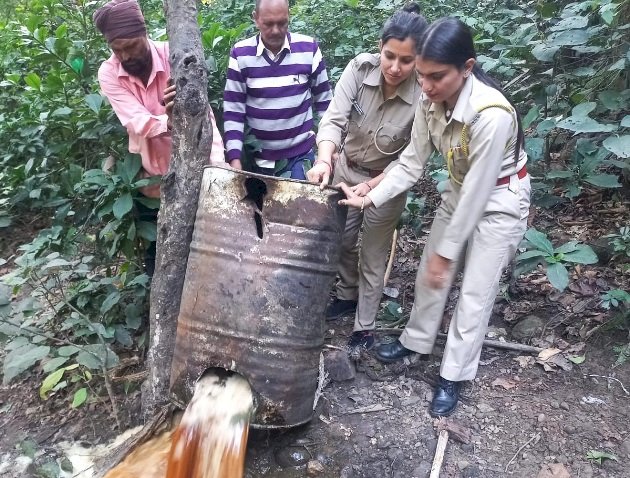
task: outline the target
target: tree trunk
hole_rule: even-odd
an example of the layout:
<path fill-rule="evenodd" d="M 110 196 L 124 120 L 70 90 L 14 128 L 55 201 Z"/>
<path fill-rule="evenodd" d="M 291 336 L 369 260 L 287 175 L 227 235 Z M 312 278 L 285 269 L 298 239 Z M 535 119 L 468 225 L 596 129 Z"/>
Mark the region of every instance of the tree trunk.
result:
<path fill-rule="evenodd" d="M 212 129 L 208 117 L 207 75 L 199 28 L 197 22 L 196 0 L 164 0 L 170 51 L 171 76 L 178 89 L 173 112 L 172 151 L 170 169 L 163 179 L 161 191 L 161 205 L 158 221 L 156 268 L 151 287 L 150 308 L 150 346 L 147 361 L 148 377 L 143 386 L 143 414 L 146 419 L 158 412 L 169 400 L 168 392 L 171 366 L 179 310 L 203 169 L 208 162 L 212 143 Z"/>

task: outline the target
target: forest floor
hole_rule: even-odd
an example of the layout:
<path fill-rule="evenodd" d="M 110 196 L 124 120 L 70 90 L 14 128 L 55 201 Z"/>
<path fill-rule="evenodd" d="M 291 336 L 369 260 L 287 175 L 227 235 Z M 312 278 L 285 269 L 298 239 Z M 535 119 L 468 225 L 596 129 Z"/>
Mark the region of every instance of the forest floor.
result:
<path fill-rule="evenodd" d="M 503 477 L 546 478 L 629 477 L 630 471 L 630 362 L 616 366 L 613 346 L 629 343 L 627 332 L 613 327 L 613 312 L 601 308 L 600 294 L 611 287 L 627 290 L 630 279 L 617 262 L 604 259 L 597 265 L 576 267 L 572 272 L 570 286 L 562 293 L 553 290 L 540 269 L 506 284 L 496 303 L 487 338 L 529 344 L 547 350 L 542 356 L 487 347 L 483 351 L 477 378 L 464 386 L 462 401 L 451 419 L 472 433 L 469 443 L 448 440 L 441 477 Z M 442 344 L 439 340 L 429 361 L 410 360 L 387 366 L 380 365 L 369 352 L 358 360 L 353 379 L 329 382 L 309 424 L 290 430 L 272 432 L 252 430 L 248 446 L 246 477 L 385 477 L 426 478 L 429 474 L 437 442 L 436 422 L 427 413 L 441 358 Z M 57 478 L 60 463 L 67 468 L 60 441 L 77 441 L 87 446 L 106 443 L 119 433 L 106 395 L 77 409 L 70 408 L 67 397 L 55 396 L 43 402 L 37 394 L 43 373 L 35 371 L 0 389 L 0 476 Z M 577 240 L 592 244 L 603 235 L 616 231 L 629 217 L 627 203 L 612 202 L 600 194 L 587 192 L 580 201 L 550 209 L 533 208 L 530 224 L 549 232 L 554 243 Z M 412 302 L 416 268 L 438 195 L 421 183 L 417 192 L 427 197 L 425 221 L 418 236 L 407 226 L 402 229 L 389 287 L 396 292 L 406 318 Z M 138 425 L 140 418 L 140 384 L 129 382 L 115 386 L 123 427 Z M 327 324 L 326 344 L 333 347 L 343 346 L 352 330 L 351 316 Z M 3 247 L 14 247 L 31 239 L 27 227 L 4 240 Z M 450 296 L 445 316 L 445 329 L 457 298 L 456 286 Z M 143 366 L 131 360 L 129 372 L 140 372 Z M 335 352 L 336 348 L 325 348 L 325 355 Z M 390 340 L 386 334 L 378 334 L 381 340 Z M 392 324 L 381 320 L 383 328 Z"/>

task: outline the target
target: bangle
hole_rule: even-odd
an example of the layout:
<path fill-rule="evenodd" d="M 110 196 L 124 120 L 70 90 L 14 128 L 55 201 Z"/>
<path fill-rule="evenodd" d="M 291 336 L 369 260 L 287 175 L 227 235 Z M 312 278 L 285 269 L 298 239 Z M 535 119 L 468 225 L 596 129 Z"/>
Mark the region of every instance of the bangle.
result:
<path fill-rule="evenodd" d="M 368 183 L 367 181 L 363 183 L 366 184 L 371 192 L 373 189 L 371 185 L 370 186 L 369 182 Z"/>
<path fill-rule="evenodd" d="M 360 210 L 362 212 L 364 211 L 365 203 L 365 196 L 363 196 L 362 199 Z"/>

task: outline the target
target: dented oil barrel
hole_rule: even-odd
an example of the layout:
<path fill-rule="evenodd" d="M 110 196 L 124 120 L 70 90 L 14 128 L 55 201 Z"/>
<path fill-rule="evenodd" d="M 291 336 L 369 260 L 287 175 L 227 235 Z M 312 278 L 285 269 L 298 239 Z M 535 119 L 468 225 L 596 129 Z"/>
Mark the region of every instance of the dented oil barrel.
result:
<path fill-rule="evenodd" d="M 216 368 L 231 370 L 245 376 L 254 391 L 256 412 L 251 425 L 265 428 L 294 426 L 310 421 L 318 382 L 320 355 L 323 343 L 324 313 L 332 284 L 337 270 L 346 209 L 336 205 L 342 194 L 332 188 L 322 189 L 306 182 L 275 178 L 216 167 L 207 167 L 204 173 L 182 297 L 171 377 L 171 395 L 176 404 L 185 405 L 190 400 L 196 382 L 206 370 Z"/>

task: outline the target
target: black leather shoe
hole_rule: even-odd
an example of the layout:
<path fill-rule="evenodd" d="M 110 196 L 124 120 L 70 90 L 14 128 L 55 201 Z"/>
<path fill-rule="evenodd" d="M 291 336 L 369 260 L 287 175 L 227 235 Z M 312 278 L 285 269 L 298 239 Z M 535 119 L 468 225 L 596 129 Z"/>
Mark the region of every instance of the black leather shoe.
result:
<path fill-rule="evenodd" d="M 445 417 L 449 416 L 454 412 L 459 399 L 459 395 L 462 382 L 450 381 L 440 377 L 437 385 L 435 389 L 429 412 L 432 417 Z"/>
<path fill-rule="evenodd" d="M 408 356 L 415 354 L 415 352 L 403 346 L 399 339 L 394 342 L 390 343 L 381 345 L 377 347 L 376 352 L 376 358 L 380 361 L 387 363 L 394 362 Z"/>
<path fill-rule="evenodd" d="M 329 305 L 326 310 L 326 320 L 334 320 L 348 314 L 356 312 L 358 302 L 355 300 L 347 300 L 335 298 Z"/>

